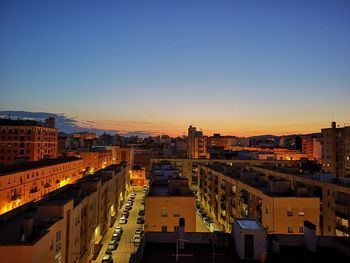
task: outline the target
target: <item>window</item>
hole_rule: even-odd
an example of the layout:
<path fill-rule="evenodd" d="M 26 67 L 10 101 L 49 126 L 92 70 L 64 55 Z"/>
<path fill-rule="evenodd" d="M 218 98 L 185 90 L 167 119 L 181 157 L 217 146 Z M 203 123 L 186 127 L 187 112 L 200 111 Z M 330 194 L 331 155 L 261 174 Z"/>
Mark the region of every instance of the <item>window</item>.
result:
<path fill-rule="evenodd" d="M 303 233 L 304 231 L 304 226 L 299 226 L 299 233 Z"/>
<path fill-rule="evenodd" d="M 293 216 L 293 212 L 292 209 L 288 209 L 287 212 L 287 216 Z"/>
<path fill-rule="evenodd" d="M 179 208 L 175 208 L 174 211 L 174 217 L 179 217 L 180 215 L 180 213 Z"/>
<path fill-rule="evenodd" d="M 162 226 L 162 232 L 167 232 L 167 226 Z"/>
<path fill-rule="evenodd" d="M 288 233 L 293 233 L 293 227 L 292 226 L 288 226 Z"/>
<path fill-rule="evenodd" d="M 298 213 L 299 216 L 304 216 L 304 210 L 302 209 L 300 209 Z"/>
<path fill-rule="evenodd" d="M 179 226 L 174 226 L 174 232 L 179 232 Z"/>
<path fill-rule="evenodd" d="M 61 239 L 61 231 L 58 231 L 56 234 L 56 242 L 60 241 Z"/>
<path fill-rule="evenodd" d="M 162 208 L 161 212 L 161 216 L 163 217 L 167 217 L 168 216 L 168 212 L 167 208 Z"/>

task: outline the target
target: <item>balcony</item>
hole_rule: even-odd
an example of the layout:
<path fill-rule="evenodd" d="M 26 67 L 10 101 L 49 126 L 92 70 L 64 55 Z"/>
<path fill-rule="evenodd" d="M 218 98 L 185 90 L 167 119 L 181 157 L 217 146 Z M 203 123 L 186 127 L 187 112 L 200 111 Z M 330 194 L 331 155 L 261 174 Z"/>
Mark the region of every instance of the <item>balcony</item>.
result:
<path fill-rule="evenodd" d="M 11 196 L 11 201 L 14 201 L 18 199 L 20 195 L 18 194 L 20 193 L 14 192 Z"/>
<path fill-rule="evenodd" d="M 38 188 L 36 187 L 32 187 L 34 188 L 31 188 L 29 192 L 31 193 L 35 193 L 38 192 Z"/>

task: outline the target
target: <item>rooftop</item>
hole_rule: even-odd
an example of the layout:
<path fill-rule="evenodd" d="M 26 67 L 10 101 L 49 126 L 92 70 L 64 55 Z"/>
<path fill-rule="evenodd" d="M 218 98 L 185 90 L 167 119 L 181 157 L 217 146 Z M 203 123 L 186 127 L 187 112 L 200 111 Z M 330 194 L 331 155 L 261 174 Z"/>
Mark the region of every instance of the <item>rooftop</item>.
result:
<path fill-rule="evenodd" d="M 48 127 L 47 123 L 38 121 L 37 120 L 25 119 L 10 119 L 6 118 L 8 119 L 0 119 L 0 126 L 33 126 Z"/>
<path fill-rule="evenodd" d="M 242 229 L 257 230 L 264 230 L 264 228 L 254 219 L 236 219 L 237 222 Z"/>
<path fill-rule="evenodd" d="M 19 163 L 0 167 L 0 176 L 19 172 L 24 171 L 31 170 L 44 167 L 56 165 L 75 161 L 80 160 L 82 159 L 74 156 L 69 156 L 71 157 L 65 157 L 50 159 L 44 159 L 36 161 Z"/>

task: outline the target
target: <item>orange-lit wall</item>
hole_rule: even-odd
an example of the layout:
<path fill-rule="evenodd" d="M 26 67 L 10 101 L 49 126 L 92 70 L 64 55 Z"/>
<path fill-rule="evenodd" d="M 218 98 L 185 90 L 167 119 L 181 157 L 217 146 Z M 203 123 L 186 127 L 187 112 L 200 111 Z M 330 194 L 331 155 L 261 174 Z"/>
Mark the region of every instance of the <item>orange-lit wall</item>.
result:
<path fill-rule="evenodd" d="M 0 176 L 0 214 L 4 213 L 28 202 L 41 199 L 44 195 L 69 183 L 73 183 L 78 179 L 82 177 L 82 160 L 73 160 L 75 161 L 64 162 L 64 163 L 42 167 L 25 171 L 15 172 Z"/>
<path fill-rule="evenodd" d="M 156 232 L 162 232 L 162 226 L 167 226 L 167 232 L 174 232 L 174 227 L 179 225 L 179 218 L 181 217 L 185 218 L 185 232 L 196 232 L 196 200 L 194 196 L 147 196 L 145 203 L 145 231 Z M 167 216 L 162 216 L 162 209 L 167 209 Z M 179 212 L 179 215 L 174 214 L 176 208 Z"/>
<path fill-rule="evenodd" d="M 45 157 L 56 158 L 58 149 L 57 140 L 57 129 L 39 126 L 1 126 L 0 137 L 0 163 L 7 164 L 12 164 L 17 159 L 24 159 L 28 161 L 35 161 L 41 159 Z"/>

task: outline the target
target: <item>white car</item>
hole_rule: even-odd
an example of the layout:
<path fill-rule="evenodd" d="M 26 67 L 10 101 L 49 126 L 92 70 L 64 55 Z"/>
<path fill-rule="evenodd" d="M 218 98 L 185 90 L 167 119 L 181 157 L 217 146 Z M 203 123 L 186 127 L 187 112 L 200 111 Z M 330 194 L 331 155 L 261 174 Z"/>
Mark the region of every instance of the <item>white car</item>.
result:
<path fill-rule="evenodd" d="M 127 218 L 123 217 L 121 217 L 119 223 L 120 224 L 126 224 L 127 222 Z"/>
<path fill-rule="evenodd" d="M 141 238 L 140 234 L 135 234 L 133 240 L 134 243 L 140 243 L 141 242 Z"/>

